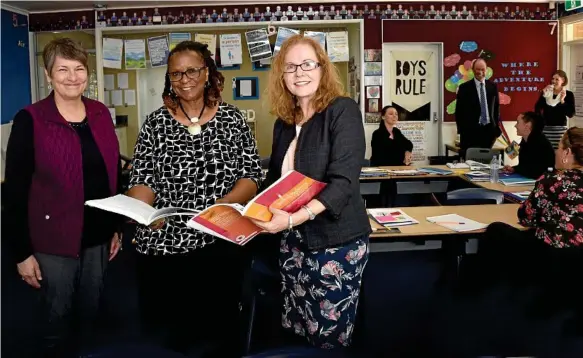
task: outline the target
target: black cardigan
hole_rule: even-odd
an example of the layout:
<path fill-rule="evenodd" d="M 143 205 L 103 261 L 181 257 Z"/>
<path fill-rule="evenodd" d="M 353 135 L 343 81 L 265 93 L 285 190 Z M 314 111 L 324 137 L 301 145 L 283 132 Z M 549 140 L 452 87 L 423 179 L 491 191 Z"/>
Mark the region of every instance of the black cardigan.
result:
<path fill-rule="evenodd" d="M 381 123 L 378 129 L 373 132 L 371 143 L 372 154 L 370 161 L 372 166 L 395 166 L 404 165 L 405 152 L 412 152 L 413 148 L 412 142 L 404 136 L 398 128 L 393 128 L 393 139 L 391 139 L 388 131 L 384 123 Z"/>
<path fill-rule="evenodd" d="M 518 160 L 519 161 L 518 165 L 514 166 L 514 170 L 516 173 L 529 178 L 537 179 L 543 175 L 549 168 L 553 168 L 555 157 L 552 145 L 543 133 L 531 133 L 526 142 L 523 138 L 520 145 Z"/>
<path fill-rule="evenodd" d="M 547 103 L 542 93 L 535 105 L 535 112 L 541 115 L 544 119 L 545 125 L 552 126 L 567 126 L 567 117 L 570 118 L 574 116 L 575 112 L 575 102 L 573 93 L 570 91 L 566 91 L 566 95 L 564 100 L 564 104 L 559 103 L 555 106 L 549 106 Z"/>
<path fill-rule="evenodd" d="M 333 247 L 370 235 L 371 229 L 364 203 L 360 194 L 360 172 L 365 153 L 366 144 L 361 112 L 356 102 L 349 98 L 339 96 L 324 111 L 317 113 L 303 126 L 299 136 L 294 161 L 294 169 L 307 176 L 327 183 L 326 187 L 316 198 L 326 207 L 325 211 L 318 215 L 313 221 L 309 221 L 298 227 L 310 250 Z M 274 126 L 272 151 L 269 168 L 264 187 L 268 186 L 281 177 L 281 167 L 286 153 L 296 134 L 295 125 L 286 124 L 283 120 L 277 119 Z"/>

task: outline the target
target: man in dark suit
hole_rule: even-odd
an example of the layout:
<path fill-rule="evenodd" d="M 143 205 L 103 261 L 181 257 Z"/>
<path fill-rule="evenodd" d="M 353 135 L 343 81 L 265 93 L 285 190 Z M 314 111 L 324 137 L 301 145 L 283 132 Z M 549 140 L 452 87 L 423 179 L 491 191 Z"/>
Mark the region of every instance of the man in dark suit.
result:
<path fill-rule="evenodd" d="M 466 82 L 459 86 L 457 94 L 455 116 L 457 127 L 457 131 L 460 136 L 460 155 L 465 158 L 465 153 L 468 148 L 491 148 L 496 140 L 502 134 L 499 125 L 499 100 L 497 86 L 493 83 L 485 79 L 487 66 L 486 62 L 482 59 L 478 59 L 473 62 L 472 67 L 474 74 L 474 79 Z"/>

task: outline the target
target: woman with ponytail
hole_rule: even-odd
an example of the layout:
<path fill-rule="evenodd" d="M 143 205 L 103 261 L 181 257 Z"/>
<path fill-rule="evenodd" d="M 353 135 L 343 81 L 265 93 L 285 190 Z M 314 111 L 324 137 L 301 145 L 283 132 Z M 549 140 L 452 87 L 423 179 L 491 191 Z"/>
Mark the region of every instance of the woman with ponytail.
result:
<path fill-rule="evenodd" d="M 239 108 L 221 101 L 224 78 L 218 69 L 207 46 L 190 40 L 177 45 L 169 54 L 163 94 L 164 105 L 149 115 L 143 124 L 135 147 L 129 195 L 158 209 L 168 207 L 201 210 L 219 202 L 244 204 L 255 195 L 261 179 L 261 168 L 254 137 Z M 240 247 L 186 227 L 188 217 L 175 216 L 150 227 L 139 226 L 136 233 L 140 310 L 144 332 L 149 337 L 162 335 L 163 344 L 169 348 L 185 353 L 192 349 L 191 345 L 204 344 L 207 348 L 202 357 L 231 357 L 240 356 L 237 345 L 240 286 L 244 258 Z"/>

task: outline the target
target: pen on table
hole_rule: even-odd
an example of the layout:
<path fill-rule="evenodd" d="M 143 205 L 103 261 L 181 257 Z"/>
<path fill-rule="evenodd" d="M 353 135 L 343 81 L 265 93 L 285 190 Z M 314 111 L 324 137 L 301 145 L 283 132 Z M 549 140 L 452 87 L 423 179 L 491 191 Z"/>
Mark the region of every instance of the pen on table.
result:
<path fill-rule="evenodd" d="M 435 223 L 439 224 L 443 224 L 458 225 L 462 225 L 466 223 L 464 222 L 445 222 L 437 221 Z"/>

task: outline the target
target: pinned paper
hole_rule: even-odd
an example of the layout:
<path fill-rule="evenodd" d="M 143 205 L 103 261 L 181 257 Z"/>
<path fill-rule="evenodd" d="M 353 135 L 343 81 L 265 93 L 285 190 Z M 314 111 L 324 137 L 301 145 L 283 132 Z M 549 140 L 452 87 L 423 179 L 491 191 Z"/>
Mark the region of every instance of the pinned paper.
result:
<path fill-rule="evenodd" d="M 241 80 L 240 82 L 239 80 L 240 90 L 240 96 L 243 97 L 248 97 L 252 96 L 252 81 L 250 80 Z"/>
<path fill-rule="evenodd" d="M 125 104 L 128 105 L 136 105 L 136 99 L 135 90 L 124 90 L 124 94 Z"/>
<path fill-rule="evenodd" d="M 117 84 L 118 84 L 117 88 L 120 89 L 126 89 L 130 86 L 129 85 L 128 73 L 118 73 L 117 76 Z"/>
<path fill-rule="evenodd" d="M 114 90 L 112 91 L 111 92 L 111 102 L 113 106 L 121 106 L 123 105 L 122 90 Z"/>
<path fill-rule="evenodd" d="M 114 75 L 112 74 L 105 74 L 104 77 L 104 86 L 105 90 L 114 90 L 115 88 L 114 79 Z"/>

